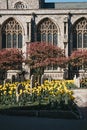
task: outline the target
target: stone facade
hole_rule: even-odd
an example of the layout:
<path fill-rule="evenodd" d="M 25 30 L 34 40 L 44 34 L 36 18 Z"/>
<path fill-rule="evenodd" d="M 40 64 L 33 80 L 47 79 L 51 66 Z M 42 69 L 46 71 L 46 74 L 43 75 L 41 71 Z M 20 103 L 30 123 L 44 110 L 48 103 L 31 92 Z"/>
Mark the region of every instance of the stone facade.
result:
<path fill-rule="evenodd" d="M 36 35 L 37 31 L 32 29 L 31 24 L 32 26 L 32 20 L 30 19 L 34 19 L 35 24 L 36 28 L 37 28 L 40 22 L 46 18 L 50 19 L 56 26 L 58 30 L 58 36 L 57 43 L 58 41 L 58 46 L 65 50 L 65 53 L 67 57 L 72 51 L 73 50 L 72 45 L 73 44 L 71 39 L 70 38 L 70 33 L 71 29 L 76 22 L 82 18 L 83 18 L 87 19 L 87 7 L 86 9 L 87 2 L 79 3 L 58 3 L 45 3 L 45 1 L 43 0 L 19 0 L 0 0 L 0 49 L 2 49 L 2 40 L 3 42 L 2 33 L 2 29 L 5 24 L 9 21 L 9 18 L 13 18 L 14 19 L 18 22 L 22 29 L 22 49 L 24 53 L 26 50 L 27 42 L 31 42 L 32 40 L 32 31 L 33 33 L 33 30 Z M 55 71 L 51 71 L 51 76 L 55 74 L 56 75 Z M 34 37 L 33 41 L 34 41 L 38 40 Z M 66 43 L 66 47 L 64 48 L 64 43 Z M 64 71 L 62 71 L 61 76 L 63 72 Z M 59 77 L 58 74 L 57 77 Z M 65 29 L 64 27 L 65 25 Z M 25 68 L 27 68 L 26 66 Z"/>
<path fill-rule="evenodd" d="M 7 9 L 7 5 L 6 0 L 2 0 L 4 1 L 0 0 L 0 9 Z"/>

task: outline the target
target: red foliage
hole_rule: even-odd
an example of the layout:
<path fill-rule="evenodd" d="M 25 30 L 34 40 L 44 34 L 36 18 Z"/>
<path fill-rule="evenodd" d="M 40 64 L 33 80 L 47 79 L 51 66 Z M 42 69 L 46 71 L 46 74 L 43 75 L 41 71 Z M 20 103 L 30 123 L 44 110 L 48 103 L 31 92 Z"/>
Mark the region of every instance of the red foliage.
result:
<path fill-rule="evenodd" d="M 83 65 L 84 67 L 86 65 L 87 67 L 87 50 L 85 49 L 81 50 L 83 49 L 79 50 L 77 50 L 72 53 L 69 59 L 69 63 L 73 66 L 75 66 L 79 67 Z"/>
<path fill-rule="evenodd" d="M 10 49 L 4 49 L 0 50 L 0 68 L 5 70 L 12 69 L 18 69 L 18 68 L 22 63 L 24 60 L 22 51 L 21 51 L 18 49 L 12 48 L 8 48 Z"/>
<path fill-rule="evenodd" d="M 28 44 L 27 49 L 27 53 L 28 57 L 27 62 L 30 66 L 31 68 L 35 68 L 44 67 L 51 65 L 57 65 L 61 67 L 64 65 L 64 62 L 66 58 L 64 56 L 64 50 L 56 46 L 52 46 L 54 45 L 38 42 L 34 42 L 36 43 L 32 43 Z"/>

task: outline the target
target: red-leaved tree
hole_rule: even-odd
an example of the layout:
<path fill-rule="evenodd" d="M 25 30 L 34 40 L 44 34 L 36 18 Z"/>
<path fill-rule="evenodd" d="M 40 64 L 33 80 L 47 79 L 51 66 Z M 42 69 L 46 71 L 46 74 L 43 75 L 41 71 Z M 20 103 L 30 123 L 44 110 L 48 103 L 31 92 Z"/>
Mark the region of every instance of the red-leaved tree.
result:
<path fill-rule="evenodd" d="M 4 49 L 0 50 L 0 70 L 4 70 L 15 69 L 20 69 L 21 66 L 24 60 L 23 54 L 21 50 L 13 48 L 9 48 L 11 49 Z"/>
<path fill-rule="evenodd" d="M 27 62 L 29 65 L 31 69 L 40 69 L 40 73 L 39 71 L 40 74 L 41 70 L 45 69 L 43 68 L 45 67 L 51 65 L 49 66 L 53 65 L 56 65 L 60 67 L 65 67 L 66 64 L 64 63 L 67 61 L 64 55 L 64 50 L 58 47 L 51 44 L 49 44 L 38 42 L 33 42 L 35 43 L 31 43 L 27 44 Z"/>
<path fill-rule="evenodd" d="M 87 50 L 85 49 L 79 49 L 81 50 L 77 50 L 73 52 L 69 58 L 69 62 L 72 66 L 77 67 L 82 67 L 83 65 L 84 68 L 87 67 Z"/>

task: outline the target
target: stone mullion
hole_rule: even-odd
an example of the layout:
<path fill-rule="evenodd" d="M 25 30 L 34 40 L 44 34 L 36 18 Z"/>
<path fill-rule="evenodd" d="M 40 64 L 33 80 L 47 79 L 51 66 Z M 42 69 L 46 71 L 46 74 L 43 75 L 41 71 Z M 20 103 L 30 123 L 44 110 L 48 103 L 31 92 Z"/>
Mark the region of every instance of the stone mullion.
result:
<path fill-rule="evenodd" d="M 18 43 L 19 45 L 18 41 L 19 43 L 18 39 L 18 36 L 19 32 L 16 32 L 16 38 L 17 36 L 16 40 L 16 44 L 17 42 L 16 46 L 18 49 Z"/>
<path fill-rule="evenodd" d="M 84 36 L 83 38 L 84 32 L 83 28 L 81 34 L 82 32 L 82 48 L 83 50 L 83 46 L 84 42 L 83 44 L 84 38 L 83 40 Z"/>
<path fill-rule="evenodd" d="M 59 31 L 57 31 L 57 47 L 59 44 Z"/>
<path fill-rule="evenodd" d="M 42 33 L 41 31 L 39 38 L 40 37 L 42 43 Z"/>
<path fill-rule="evenodd" d="M 54 45 L 53 40 L 53 27 L 51 31 L 52 39 L 52 45 Z"/>
<path fill-rule="evenodd" d="M 13 48 L 13 32 L 11 32 L 11 48 Z"/>
<path fill-rule="evenodd" d="M 78 47 L 78 35 L 79 33 L 77 31 L 77 49 Z"/>
<path fill-rule="evenodd" d="M 31 41 L 31 22 L 29 22 L 29 39 L 28 39 L 30 43 Z"/>
<path fill-rule="evenodd" d="M 5 33 L 6 35 L 6 49 L 7 47 L 7 32 Z"/>
<path fill-rule="evenodd" d="M 46 32 L 46 41 L 48 44 L 48 37 L 49 31 L 47 27 Z"/>

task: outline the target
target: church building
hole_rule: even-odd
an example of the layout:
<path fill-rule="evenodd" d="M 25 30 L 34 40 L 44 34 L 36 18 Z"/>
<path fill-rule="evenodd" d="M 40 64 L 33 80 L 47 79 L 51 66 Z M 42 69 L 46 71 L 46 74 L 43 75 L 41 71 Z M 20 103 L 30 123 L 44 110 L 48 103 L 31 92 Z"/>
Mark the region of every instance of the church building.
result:
<path fill-rule="evenodd" d="M 63 49 L 65 49 L 65 55 L 68 57 L 73 51 L 74 50 L 80 48 L 87 48 L 87 2 L 64 2 L 48 3 L 44 1 L 46 0 L 0 0 L 0 49 L 7 48 L 20 48 L 25 52 L 27 47 L 27 43 L 38 41 L 51 43 Z M 52 77 L 54 79 L 62 79 L 63 77 L 63 72 L 64 71 L 59 68 L 50 67 L 50 68 L 44 71 L 45 74 Z M 26 66 L 23 68 L 26 69 L 29 73 L 29 68 L 28 70 Z"/>

